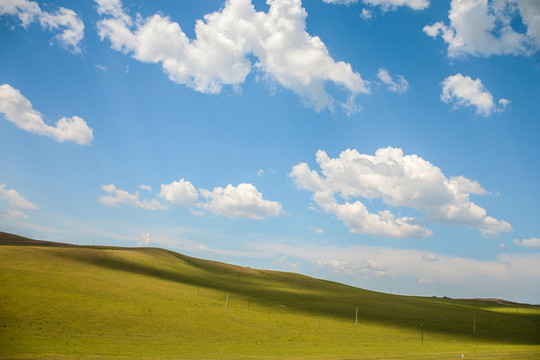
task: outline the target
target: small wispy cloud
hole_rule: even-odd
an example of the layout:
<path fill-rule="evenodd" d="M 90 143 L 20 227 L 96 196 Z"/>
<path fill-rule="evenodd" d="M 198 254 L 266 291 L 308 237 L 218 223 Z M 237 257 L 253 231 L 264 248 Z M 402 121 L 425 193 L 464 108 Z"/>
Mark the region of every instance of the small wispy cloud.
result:
<path fill-rule="evenodd" d="M 324 230 L 316 227 L 310 227 L 309 229 L 314 231 L 319 234 L 323 234 L 324 232 Z"/>
<path fill-rule="evenodd" d="M 527 239 L 524 239 L 520 241 L 521 240 L 515 239 L 514 238 L 513 243 L 518 246 L 525 247 L 532 249 L 540 248 L 540 238 L 531 238 Z"/>
<path fill-rule="evenodd" d="M 373 13 L 369 10 L 365 8 L 364 8 L 360 14 L 360 17 L 364 20 L 369 20 L 373 19 Z"/>
<path fill-rule="evenodd" d="M 395 80 L 386 69 L 380 68 L 377 74 L 377 76 L 387 87 L 389 91 L 394 92 L 404 92 L 407 90 L 409 85 L 405 78 L 401 75 L 397 75 Z"/>

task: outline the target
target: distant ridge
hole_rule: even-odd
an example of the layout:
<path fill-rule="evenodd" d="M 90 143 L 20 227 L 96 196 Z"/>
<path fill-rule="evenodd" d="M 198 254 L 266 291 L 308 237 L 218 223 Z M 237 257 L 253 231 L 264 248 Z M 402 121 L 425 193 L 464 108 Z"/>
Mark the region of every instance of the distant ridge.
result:
<path fill-rule="evenodd" d="M 118 247 L 79 245 L 50 241 L 33 239 L 13 234 L 0 231 L 0 246 L 4 245 L 31 246 L 62 247 L 98 248 L 119 249 L 132 249 L 129 247 Z M 512 305 L 518 305 L 533 306 L 533 305 L 525 303 L 514 302 L 502 299 L 492 298 L 453 298 L 445 296 L 443 297 L 432 296 L 433 299 L 469 301 L 477 302 L 494 303 L 507 306 Z M 241 268 L 243 267 L 232 264 L 217 262 L 208 259 L 206 262 L 220 264 L 224 266 Z M 177 255 L 188 258 L 188 256 L 173 252 Z M 202 259 L 193 258 L 191 259 L 198 261 Z M 289 274 L 300 275 L 296 273 L 291 273 Z"/>
<path fill-rule="evenodd" d="M 529 305 L 531 304 L 519 303 L 510 301 L 502 299 L 492 298 L 473 298 L 469 299 L 459 299 L 462 300 L 467 300 L 483 302 L 491 302 L 496 303 L 502 305 Z"/>
<path fill-rule="evenodd" d="M 49 241 L 32 239 L 25 237 L 4 232 L 0 232 L 0 245 L 18 245 L 25 246 L 23 245 L 30 246 L 44 246 L 65 247 L 76 247 L 76 245 L 65 243 Z"/>

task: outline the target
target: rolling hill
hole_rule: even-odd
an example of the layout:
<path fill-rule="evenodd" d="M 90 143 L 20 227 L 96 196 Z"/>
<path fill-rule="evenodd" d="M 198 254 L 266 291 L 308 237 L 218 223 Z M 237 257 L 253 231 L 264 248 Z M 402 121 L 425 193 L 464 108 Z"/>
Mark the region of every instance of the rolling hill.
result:
<path fill-rule="evenodd" d="M 488 299 L 465 300 L 389 295 L 291 273 L 259 270 L 194 258 L 160 248 L 130 248 L 74 245 L 45 242 L 0 232 L 0 358 L 21 359 L 287 359 L 455 359 L 459 358 L 490 359 L 540 359 L 540 306 L 510 303 Z"/>

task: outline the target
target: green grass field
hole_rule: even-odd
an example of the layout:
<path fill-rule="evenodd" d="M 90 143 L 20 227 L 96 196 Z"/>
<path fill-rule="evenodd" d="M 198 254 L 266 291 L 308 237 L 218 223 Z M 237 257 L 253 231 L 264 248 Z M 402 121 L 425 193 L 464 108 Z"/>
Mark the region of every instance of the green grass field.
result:
<path fill-rule="evenodd" d="M 133 248 L 21 245 L 0 245 L 0 359 L 406 359 L 462 359 L 502 359 L 540 359 L 540 307 L 510 303 L 401 296 L 379 293 L 290 273 L 258 270 L 192 258 L 166 250 L 153 248 Z M 13 238 L 3 233 L 0 243 Z"/>

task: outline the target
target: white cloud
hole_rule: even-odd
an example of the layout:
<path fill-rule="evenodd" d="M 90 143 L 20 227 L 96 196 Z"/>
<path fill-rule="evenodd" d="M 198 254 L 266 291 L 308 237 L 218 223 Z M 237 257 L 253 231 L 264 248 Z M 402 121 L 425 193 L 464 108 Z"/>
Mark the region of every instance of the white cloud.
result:
<path fill-rule="evenodd" d="M 4 185 L 0 185 L 0 198 L 7 200 L 9 205 L 14 208 L 18 210 L 35 210 L 39 207 L 27 200 L 14 189 L 5 190 L 6 184 L 2 184 Z"/>
<path fill-rule="evenodd" d="M 536 248 L 540 248 L 540 238 L 531 238 L 529 239 L 524 239 L 520 241 L 521 240 L 515 239 L 514 238 L 513 243 L 518 246 L 526 247 L 532 249 Z"/>
<path fill-rule="evenodd" d="M 400 7 L 403 6 L 409 7 L 415 10 L 422 10 L 430 6 L 429 0 L 363 0 L 363 3 L 373 6 L 380 6 L 383 11 L 395 10 Z M 358 0 L 323 0 L 323 2 L 331 4 L 335 4 L 346 5 L 353 4 L 358 2 Z M 364 14 L 364 11 L 361 13 Z"/>
<path fill-rule="evenodd" d="M 264 175 L 264 171 L 263 169 L 259 169 L 257 172 L 257 176 L 262 177 Z"/>
<path fill-rule="evenodd" d="M 319 234 L 323 234 L 324 232 L 324 230 L 319 228 L 313 227 L 308 228 L 314 231 Z"/>
<path fill-rule="evenodd" d="M 152 190 L 151 186 L 145 185 L 141 185 L 138 187 L 142 190 L 148 191 L 152 191 Z"/>
<path fill-rule="evenodd" d="M 186 206 L 193 205 L 198 199 L 198 193 L 194 186 L 188 181 L 185 181 L 183 178 L 178 181 L 175 181 L 169 184 L 165 184 L 161 185 L 161 189 L 158 196 L 162 198 L 171 203 Z"/>
<path fill-rule="evenodd" d="M 44 122 L 41 114 L 32 108 L 32 104 L 19 91 L 8 84 L 0 85 L 0 112 L 4 113 L 6 119 L 16 124 L 19 128 L 29 132 L 44 136 L 48 136 L 60 142 L 67 141 L 73 141 L 85 145 L 90 143 L 93 137 L 93 131 L 82 118 L 75 116 L 69 118 L 63 117 L 57 121 L 55 126 L 48 125 Z"/>
<path fill-rule="evenodd" d="M 412 9 L 417 10 L 422 10 L 427 8 L 430 4 L 429 0 L 363 0 L 364 3 L 374 6 L 380 6 L 383 11 L 395 10 L 401 6 L 406 6 Z"/>
<path fill-rule="evenodd" d="M 152 243 L 152 239 L 150 233 L 146 232 L 142 232 L 140 236 L 140 239 L 138 243 L 137 242 L 137 246 L 143 247 L 147 247 L 151 245 Z"/>
<path fill-rule="evenodd" d="M 299 271 L 301 266 L 301 262 L 297 261 L 295 262 L 289 261 L 285 255 L 281 255 L 276 261 L 273 262 L 282 268 L 293 271 L 297 272 Z"/>
<path fill-rule="evenodd" d="M 320 260 L 312 261 L 312 264 L 319 268 L 325 268 L 337 274 L 355 278 L 362 278 L 367 279 L 374 276 L 379 277 L 387 275 L 387 269 L 379 262 L 372 259 L 358 261 L 338 260 L 335 259 L 331 260 Z"/>
<path fill-rule="evenodd" d="M 212 191 L 200 189 L 201 196 L 209 200 L 208 202 L 201 204 L 203 208 L 212 212 L 215 214 L 233 218 L 263 219 L 267 217 L 274 217 L 279 215 L 282 211 L 282 207 L 280 203 L 263 199 L 261 193 L 251 184 L 243 183 L 235 187 L 230 184 L 224 188 L 220 187 L 216 187 Z"/>
<path fill-rule="evenodd" d="M 24 220 L 28 219 L 28 215 L 22 211 L 31 210 L 35 210 L 39 207 L 26 199 L 15 190 L 11 189 L 6 190 L 6 184 L 2 184 L 0 187 L 0 199 L 6 200 L 8 205 L 7 209 L 0 208 L 0 216 L 9 220 Z"/>
<path fill-rule="evenodd" d="M 103 72 L 107 72 L 108 68 L 105 66 L 98 64 L 97 65 L 96 63 L 95 68 Z"/>
<path fill-rule="evenodd" d="M 373 15 L 371 11 L 365 8 L 363 8 L 361 13 L 360 16 L 362 19 L 367 20 L 371 20 L 373 17 Z"/>
<path fill-rule="evenodd" d="M 453 57 L 462 57 L 468 54 L 475 56 L 484 56 L 509 54 L 516 55 L 529 55 L 537 51 L 540 47 L 540 2 L 532 0 L 452 0 L 449 15 L 450 24 L 446 25 L 442 22 L 438 22 L 423 29 L 426 34 L 434 38 L 440 34 L 443 39 L 448 45 L 448 56 Z M 527 29 L 525 33 L 516 31 L 512 23 L 521 20 Z"/>
<path fill-rule="evenodd" d="M 141 200 L 139 192 L 132 193 L 116 188 L 114 184 L 102 185 L 101 189 L 107 193 L 99 198 L 99 202 L 110 207 L 117 207 L 121 204 L 152 210 L 164 210 L 169 208 L 168 204 L 174 204 L 192 208 L 189 211 L 196 216 L 204 216 L 203 209 L 218 215 L 234 218 L 263 219 L 267 217 L 274 217 L 280 215 L 282 211 L 281 203 L 263 199 L 261 193 L 251 184 L 242 183 L 235 187 L 229 184 L 226 188 L 216 187 L 211 191 L 204 189 L 197 191 L 193 185 L 188 181 L 181 179 L 168 184 L 162 184 L 158 197 L 166 201 L 167 205 L 156 198 Z M 139 188 L 150 191 L 150 186 L 141 185 Z M 202 198 L 206 200 L 199 200 L 199 191 Z"/>
<path fill-rule="evenodd" d="M 352 232 L 397 238 L 422 238 L 432 235 L 431 230 L 424 228 L 417 219 L 409 217 L 396 218 L 389 210 L 381 210 L 378 214 L 370 213 L 364 204 L 358 200 L 352 203 L 347 200 L 353 198 L 380 199 L 387 205 L 395 207 L 408 207 L 425 213 L 428 220 L 450 225 L 464 225 L 478 229 L 485 235 L 496 235 L 504 231 L 512 231 L 511 227 L 506 221 L 494 219 L 486 214 L 486 210 L 470 201 L 470 195 L 488 194 L 478 183 L 462 176 L 446 178 L 440 169 L 416 155 L 403 155 L 402 149 L 389 147 L 377 150 L 374 157 L 349 149 L 342 152 L 339 157 L 333 159 L 320 149 L 315 156 L 323 174 L 311 170 L 305 162 L 295 165 L 290 174 L 299 188 L 313 192 L 313 199 L 325 212 L 336 215 Z M 342 203 L 338 203 L 337 196 L 346 201 Z"/>
<path fill-rule="evenodd" d="M 422 256 L 422 260 L 431 262 L 435 262 L 439 260 L 439 258 L 434 254 L 426 254 Z"/>
<path fill-rule="evenodd" d="M 500 99 L 498 107 L 494 101 L 491 93 L 485 88 L 480 79 L 474 80 L 468 76 L 464 76 L 460 73 L 448 77 L 441 83 L 442 89 L 441 100 L 448 104 L 453 104 L 454 108 L 463 107 L 476 107 L 476 113 L 486 117 L 491 115 L 492 112 L 499 112 L 503 111 L 510 101 L 506 99 Z"/>
<path fill-rule="evenodd" d="M 5 15 L 15 16 L 19 18 L 23 27 L 26 28 L 35 21 L 39 22 L 42 28 L 52 30 L 60 30 L 59 34 L 55 36 L 60 45 L 75 53 L 81 53 L 80 43 L 84 36 L 84 24 L 77 14 L 72 10 L 60 7 L 54 12 L 50 12 L 42 11 L 37 2 L 25 0 L 4 0 L 0 2 L 0 16 Z"/>
<path fill-rule="evenodd" d="M 332 4 L 336 4 L 345 5 L 356 3 L 359 1 L 357 0 L 323 0 L 324 3 Z"/>
<path fill-rule="evenodd" d="M 434 281 L 430 279 L 424 278 L 420 278 L 419 281 L 420 284 L 424 284 L 429 285 L 434 284 Z"/>
<path fill-rule="evenodd" d="M 112 48 L 130 55 L 141 62 L 160 63 L 164 71 L 173 82 L 184 84 L 202 93 L 220 93 L 223 86 L 237 87 L 243 83 L 250 72 L 255 69 L 262 72 L 266 77 L 301 96 L 307 104 L 319 111 L 327 108 L 333 111 L 335 99 L 325 91 L 325 82 L 331 82 L 347 90 L 351 96 L 361 93 L 370 93 L 369 83 L 353 70 L 350 64 L 332 59 L 326 47 L 319 37 L 309 35 L 306 31 L 306 12 L 301 5 L 301 0 L 274 0 L 269 3 L 270 7 L 267 13 L 256 11 L 250 0 L 228 0 L 222 10 L 207 15 L 196 23 L 195 29 L 196 39 L 190 40 L 178 24 L 159 14 L 133 21 L 123 9 L 120 0 L 96 0 L 98 4 L 98 13 L 104 17 L 98 24 L 99 37 L 110 40 Z M 257 58 L 257 62 L 252 64 L 250 56 Z"/>
<path fill-rule="evenodd" d="M 121 204 L 129 205 L 130 206 L 143 208 L 149 210 L 162 210 L 167 209 L 167 205 L 160 203 L 157 199 L 144 200 L 140 201 L 140 194 L 136 192 L 132 194 L 126 191 L 121 189 L 117 189 L 115 185 L 111 184 L 107 185 L 101 185 L 102 190 L 110 195 L 104 195 L 99 198 L 99 202 L 107 206 L 113 207 L 117 207 Z"/>
<path fill-rule="evenodd" d="M 394 80 L 386 69 L 380 68 L 376 76 L 387 86 L 390 91 L 395 92 L 405 92 L 408 88 L 408 83 L 405 78 L 401 75 L 397 75 L 397 79 L 395 82 Z"/>
<path fill-rule="evenodd" d="M 346 102 L 344 102 L 340 103 L 341 107 L 348 117 L 363 110 L 363 107 L 359 104 L 356 103 L 354 95 L 351 95 Z"/>

